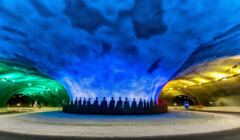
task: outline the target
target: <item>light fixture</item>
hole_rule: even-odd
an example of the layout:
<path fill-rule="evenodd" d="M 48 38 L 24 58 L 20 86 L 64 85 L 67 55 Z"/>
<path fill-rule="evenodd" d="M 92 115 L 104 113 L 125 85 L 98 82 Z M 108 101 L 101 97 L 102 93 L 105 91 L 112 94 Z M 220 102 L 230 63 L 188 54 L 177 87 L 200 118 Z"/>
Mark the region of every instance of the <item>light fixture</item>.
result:
<path fill-rule="evenodd" d="M 223 80 L 227 80 L 228 78 L 229 77 L 225 77 L 224 79 L 223 77 Z"/>

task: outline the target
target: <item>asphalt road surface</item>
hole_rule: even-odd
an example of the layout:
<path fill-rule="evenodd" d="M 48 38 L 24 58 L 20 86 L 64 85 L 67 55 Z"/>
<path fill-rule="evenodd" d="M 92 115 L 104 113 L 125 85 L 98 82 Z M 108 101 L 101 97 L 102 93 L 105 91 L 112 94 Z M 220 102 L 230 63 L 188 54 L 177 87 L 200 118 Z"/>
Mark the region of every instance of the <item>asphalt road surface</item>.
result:
<path fill-rule="evenodd" d="M 189 135 L 177 136 L 158 137 L 154 137 L 136 138 L 97 138 L 99 140 L 103 140 L 107 139 L 112 140 L 122 140 L 126 139 L 133 140 L 172 140 L 240 140 L 240 128 L 236 129 L 226 131 L 211 133 Z M 23 135 L 0 132 L 0 140 L 83 140 L 85 139 L 90 140 L 97 139 L 95 138 L 77 138 L 71 137 L 73 138 L 67 137 L 55 137 L 41 136 L 37 136 Z"/>
<path fill-rule="evenodd" d="M 17 134 L 2 132 L 0 132 L 0 140 L 86 140 L 84 139 L 91 140 L 95 139 L 102 140 L 123 140 L 127 139 L 132 140 L 240 140 L 240 128 L 236 128 L 238 129 L 235 129 L 224 131 L 210 133 L 198 134 L 187 135 L 173 136 L 156 137 L 152 137 L 134 138 L 85 138 L 67 137 L 60 137 L 44 136 L 26 135 Z M 240 120 L 240 114 L 233 114 L 231 115 L 238 116 Z"/>

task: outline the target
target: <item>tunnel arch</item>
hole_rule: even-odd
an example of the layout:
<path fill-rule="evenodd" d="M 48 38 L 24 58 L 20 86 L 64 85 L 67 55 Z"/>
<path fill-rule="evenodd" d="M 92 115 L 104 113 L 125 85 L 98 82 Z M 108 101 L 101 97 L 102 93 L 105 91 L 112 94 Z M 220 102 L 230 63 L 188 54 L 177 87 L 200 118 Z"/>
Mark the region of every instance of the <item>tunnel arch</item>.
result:
<path fill-rule="evenodd" d="M 63 102 L 71 99 L 68 93 L 62 85 L 57 81 L 51 78 L 44 75 L 35 69 L 27 65 L 16 63 L 12 61 L 0 61 L 0 107 L 5 107 L 8 101 L 12 96 L 20 94 L 27 96 L 36 101 L 44 106 L 51 106 L 49 107 L 62 106 Z"/>
<path fill-rule="evenodd" d="M 240 81 L 240 56 L 239 55 L 235 56 L 226 57 L 198 64 L 191 66 L 183 71 L 184 72 L 179 73 L 177 77 L 166 84 L 159 96 L 159 98 L 165 98 L 171 100 L 176 96 L 182 95 L 191 97 L 196 99 L 196 104 L 202 104 L 208 106 L 238 106 L 240 105 L 239 101 L 240 97 L 240 87 L 237 85 Z"/>
<path fill-rule="evenodd" d="M 34 99 L 30 97 L 25 95 L 25 96 L 21 94 L 16 94 L 10 98 L 7 102 L 6 106 L 9 107 L 33 107 L 34 103 Z"/>

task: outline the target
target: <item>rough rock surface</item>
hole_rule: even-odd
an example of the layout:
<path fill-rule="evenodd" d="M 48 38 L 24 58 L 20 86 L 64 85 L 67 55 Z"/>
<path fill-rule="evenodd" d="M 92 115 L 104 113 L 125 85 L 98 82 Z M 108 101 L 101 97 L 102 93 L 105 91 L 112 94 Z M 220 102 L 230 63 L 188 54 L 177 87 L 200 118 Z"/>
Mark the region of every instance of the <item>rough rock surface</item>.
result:
<path fill-rule="evenodd" d="M 0 57 L 4 59 L 14 59 L 36 68 L 41 72 L 61 82 L 69 92 L 73 98 L 81 96 L 89 97 L 93 97 L 97 96 L 102 97 L 120 96 L 149 98 L 154 97 L 156 98 L 164 84 L 172 78 L 191 65 L 210 60 L 222 57 L 236 55 L 240 53 L 239 41 L 240 25 L 240 1 L 236 0 L 210 0 L 212 1 L 200 0 L 196 1 L 190 0 L 40 0 L 0 0 Z"/>

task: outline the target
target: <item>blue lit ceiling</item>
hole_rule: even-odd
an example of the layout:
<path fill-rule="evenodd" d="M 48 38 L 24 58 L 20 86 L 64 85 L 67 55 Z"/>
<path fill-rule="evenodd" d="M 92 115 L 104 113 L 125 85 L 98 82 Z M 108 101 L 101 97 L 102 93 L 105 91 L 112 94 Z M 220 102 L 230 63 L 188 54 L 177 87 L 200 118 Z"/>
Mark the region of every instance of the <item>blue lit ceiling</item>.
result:
<path fill-rule="evenodd" d="M 0 0 L 0 58 L 17 61 L 35 68 L 42 73 L 62 83 L 72 97 L 101 97 L 105 96 L 109 98 L 113 96 L 144 98 L 157 97 L 164 84 L 191 65 L 227 56 L 238 55 L 240 51 L 239 35 L 240 31 L 240 0 L 200 0 L 196 1 L 192 0 Z"/>

